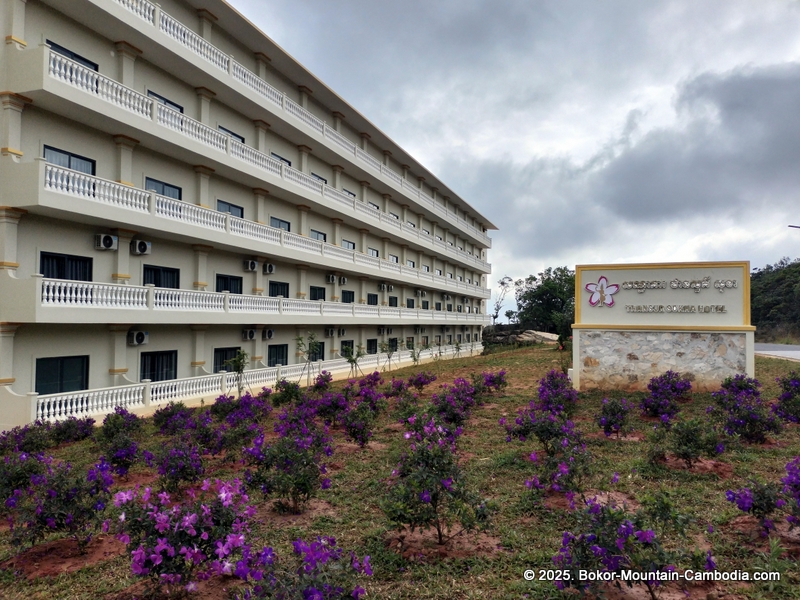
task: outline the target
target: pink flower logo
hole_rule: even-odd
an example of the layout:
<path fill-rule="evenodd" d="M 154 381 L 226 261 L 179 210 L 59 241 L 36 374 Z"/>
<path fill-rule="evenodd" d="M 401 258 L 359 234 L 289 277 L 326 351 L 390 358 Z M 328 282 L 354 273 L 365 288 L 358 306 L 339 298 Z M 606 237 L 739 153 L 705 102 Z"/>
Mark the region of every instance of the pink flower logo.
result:
<path fill-rule="evenodd" d="M 619 291 L 619 284 L 609 284 L 606 276 L 601 276 L 597 283 L 592 283 L 586 284 L 585 288 L 591 295 L 589 300 L 590 306 L 601 306 L 605 305 L 610 307 L 614 305 L 613 294 Z"/>

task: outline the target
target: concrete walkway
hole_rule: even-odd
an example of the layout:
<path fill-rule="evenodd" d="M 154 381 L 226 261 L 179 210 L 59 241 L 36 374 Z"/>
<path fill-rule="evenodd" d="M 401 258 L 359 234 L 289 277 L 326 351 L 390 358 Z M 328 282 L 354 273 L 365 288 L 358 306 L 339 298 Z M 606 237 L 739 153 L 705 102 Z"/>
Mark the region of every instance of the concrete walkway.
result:
<path fill-rule="evenodd" d="M 791 360 L 800 361 L 800 345 L 769 344 L 757 343 L 755 345 L 755 354 L 786 359 Z"/>

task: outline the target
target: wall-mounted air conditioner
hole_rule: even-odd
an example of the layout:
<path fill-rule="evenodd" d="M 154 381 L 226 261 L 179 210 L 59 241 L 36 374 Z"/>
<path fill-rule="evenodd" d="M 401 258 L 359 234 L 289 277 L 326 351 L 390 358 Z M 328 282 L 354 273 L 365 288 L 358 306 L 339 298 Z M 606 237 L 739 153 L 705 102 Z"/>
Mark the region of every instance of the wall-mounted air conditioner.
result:
<path fill-rule="evenodd" d="M 256 330 L 254 329 L 245 329 L 243 330 L 242 331 L 242 340 L 244 341 L 248 341 L 255 340 L 256 338 Z"/>
<path fill-rule="evenodd" d="M 107 234 L 95 234 L 95 250 L 107 250 L 116 251 L 118 248 L 118 237 L 113 235 Z"/>
<path fill-rule="evenodd" d="M 325 328 L 324 332 L 324 336 L 329 338 L 334 337 L 335 332 L 335 328 Z"/>
<path fill-rule="evenodd" d="M 344 328 L 339 328 L 337 334 L 340 337 L 344 337 L 346 334 L 346 329 Z"/>
<path fill-rule="evenodd" d="M 422 296 L 422 290 L 418 289 L 416 290 L 415 291 L 415 296 L 420 297 Z"/>
<path fill-rule="evenodd" d="M 149 340 L 149 333 L 145 331 L 129 331 L 127 337 L 127 344 L 130 346 L 136 346 L 148 344 Z"/>
<path fill-rule="evenodd" d="M 130 244 L 130 250 L 132 254 L 137 255 L 147 255 L 151 254 L 152 248 L 151 242 L 142 240 L 132 240 Z"/>
<path fill-rule="evenodd" d="M 377 335 L 384 335 L 386 331 L 387 330 L 383 327 L 378 327 L 377 330 Z"/>
<path fill-rule="evenodd" d="M 390 284 L 387 286 L 387 290 L 390 292 L 392 292 L 394 290 L 394 286 Z"/>
<path fill-rule="evenodd" d="M 244 260 L 243 263 L 244 271 L 249 272 L 253 272 L 257 271 L 258 267 L 258 262 L 255 260 Z"/>
<path fill-rule="evenodd" d="M 269 263 L 265 263 L 263 266 L 263 274 L 274 274 L 276 271 L 276 266 L 273 264 Z"/>
<path fill-rule="evenodd" d="M 335 274 L 329 274 L 327 275 L 326 276 L 326 282 L 329 283 L 335 283 L 337 278 Z"/>
<path fill-rule="evenodd" d="M 270 329 L 263 329 L 262 332 L 262 340 L 268 340 L 273 338 L 274 336 L 274 330 Z"/>
<path fill-rule="evenodd" d="M 388 286 L 384 283 L 379 283 L 378 286 L 378 290 L 381 291 L 386 291 L 387 287 Z"/>
<path fill-rule="evenodd" d="M 347 277 L 342 276 L 339 280 L 340 285 L 346 285 L 348 281 Z"/>

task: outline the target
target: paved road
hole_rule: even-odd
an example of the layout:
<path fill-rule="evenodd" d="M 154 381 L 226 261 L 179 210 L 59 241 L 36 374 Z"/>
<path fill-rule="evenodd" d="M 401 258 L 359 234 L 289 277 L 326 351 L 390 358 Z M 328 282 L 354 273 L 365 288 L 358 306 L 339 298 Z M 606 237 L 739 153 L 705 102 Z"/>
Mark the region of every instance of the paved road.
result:
<path fill-rule="evenodd" d="M 755 343 L 755 353 L 763 355 L 800 360 L 800 345 L 767 344 Z"/>

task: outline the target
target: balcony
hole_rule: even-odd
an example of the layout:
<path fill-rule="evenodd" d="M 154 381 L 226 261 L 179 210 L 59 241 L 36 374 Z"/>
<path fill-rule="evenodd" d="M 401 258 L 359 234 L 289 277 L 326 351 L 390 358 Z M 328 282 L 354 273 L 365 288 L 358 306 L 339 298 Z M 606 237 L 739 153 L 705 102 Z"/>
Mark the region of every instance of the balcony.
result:
<path fill-rule="evenodd" d="M 463 231 L 484 246 L 491 247 L 491 238 L 459 215 L 449 211 L 413 184 L 382 164 L 379 160 L 365 152 L 321 119 L 305 109 L 245 67 L 162 10 L 157 4 L 140 0 L 94 0 L 95 4 L 107 13 L 112 13 L 141 34 L 159 45 L 162 52 L 165 48 L 174 52 L 175 44 L 182 50 L 183 58 L 199 65 L 191 56 L 199 58 L 209 69 L 201 68 L 217 81 L 240 94 L 244 93 L 247 98 L 298 129 L 298 125 L 313 134 L 313 139 L 324 142 L 327 149 L 362 168 L 367 177 L 377 177 L 393 190 L 428 210 L 431 214 Z M 50 1 L 69 14 L 73 13 L 68 3 Z M 132 14 L 142 24 L 130 23 Z M 126 10 L 120 11 L 115 6 L 120 6 Z"/>
<path fill-rule="evenodd" d="M 476 284 L 470 284 L 391 262 L 258 223 L 185 202 L 75 171 L 37 160 L 33 166 L 37 166 L 43 191 L 80 199 L 109 208 L 106 218 L 159 232 L 169 231 L 178 234 L 177 222 L 186 226 L 185 234 L 190 240 L 203 239 L 214 243 L 221 237 L 238 252 L 269 253 L 285 256 L 304 262 L 319 263 L 319 257 L 332 258 L 331 268 L 382 278 L 402 280 L 412 285 L 451 290 L 462 295 L 489 298 L 490 291 Z M 74 202 L 58 207 L 79 214 L 87 211 Z M 91 213 L 97 216 L 104 214 L 92 208 Z M 24 169 L 30 165 L 13 165 Z M 155 223 L 153 219 L 164 219 L 161 223 Z"/>

